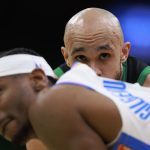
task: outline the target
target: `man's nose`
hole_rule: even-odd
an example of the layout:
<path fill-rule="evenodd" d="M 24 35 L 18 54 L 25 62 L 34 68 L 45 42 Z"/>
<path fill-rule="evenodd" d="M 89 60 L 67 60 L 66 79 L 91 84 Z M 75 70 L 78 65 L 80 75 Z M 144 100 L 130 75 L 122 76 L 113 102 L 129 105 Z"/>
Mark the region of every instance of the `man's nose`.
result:
<path fill-rule="evenodd" d="M 94 63 L 93 63 L 89 65 L 91 66 L 90 67 L 95 71 L 98 76 L 102 76 L 102 72 L 100 68 L 98 67 L 99 66 Z"/>

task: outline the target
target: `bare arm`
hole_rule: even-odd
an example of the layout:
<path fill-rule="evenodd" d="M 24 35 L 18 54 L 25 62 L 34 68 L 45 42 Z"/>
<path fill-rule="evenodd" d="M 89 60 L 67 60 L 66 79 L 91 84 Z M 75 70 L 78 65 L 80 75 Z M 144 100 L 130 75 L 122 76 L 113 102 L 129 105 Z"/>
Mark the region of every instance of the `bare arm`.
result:
<path fill-rule="evenodd" d="M 150 87 L 150 74 L 148 74 L 144 82 L 143 86 L 148 87 Z"/>
<path fill-rule="evenodd" d="M 38 103 L 31 108 L 30 114 L 30 118 L 36 133 L 39 137 L 49 148 L 53 148 L 57 150 L 100 150 L 107 150 L 105 143 L 109 142 L 114 139 L 121 127 L 120 117 L 116 108 L 114 104 L 109 100 L 105 97 L 97 93 L 84 88 L 70 85 L 60 87 L 54 87 L 50 92 L 46 92 L 40 96 Z M 106 109 L 105 106 L 109 106 Z"/>

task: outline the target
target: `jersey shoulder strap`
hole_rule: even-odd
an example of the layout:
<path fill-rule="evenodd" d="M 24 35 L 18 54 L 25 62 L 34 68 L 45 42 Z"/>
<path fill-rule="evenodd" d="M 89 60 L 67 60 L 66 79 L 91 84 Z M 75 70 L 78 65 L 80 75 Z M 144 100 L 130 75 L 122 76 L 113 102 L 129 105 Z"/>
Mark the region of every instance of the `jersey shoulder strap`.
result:
<path fill-rule="evenodd" d="M 62 64 L 55 69 L 54 68 L 54 72 L 58 78 L 62 76 L 62 75 L 70 69 L 65 62 L 64 64 Z"/>
<path fill-rule="evenodd" d="M 135 83 L 140 81 L 141 86 L 143 84 L 142 82 L 144 78 L 145 81 L 144 75 L 143 77 L 144 73 L 143 75 L 144 71 L 143 73 L 144 70 L 148 65 L 140 60 L 137 60 L 135 57 L 129 56 L 127 60 L 123 66 L 123 76 L 125 81 L 131 83 Z M 147 74 L 145 74 L 145 78 L 146 77 Z M 147 71 L 145 72 L 147 73 Z"/>

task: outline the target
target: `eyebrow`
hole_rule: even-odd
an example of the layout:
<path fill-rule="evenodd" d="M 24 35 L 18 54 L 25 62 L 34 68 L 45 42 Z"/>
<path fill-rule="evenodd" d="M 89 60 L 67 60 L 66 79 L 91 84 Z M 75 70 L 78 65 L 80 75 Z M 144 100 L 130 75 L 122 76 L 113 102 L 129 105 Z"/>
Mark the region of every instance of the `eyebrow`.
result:
<path fill-rule="evenodd" d="M 113 48 L 108 44 L 104 44 L 106 45 L 102 45 L 97 48 L 97 51 L 104 50 L 113 50 Z M 85 51 L 87 50 L 83 47 L 79 47 L 77 48 L 73 48 L 72 52 L 71 50 L 71 55 L 76 54 L 74 53 L 81 52 Z"/>
<path fill-rule="evenodd" d="M 73 48 L 72 52 L 71 50 L 71 55 L 72 55 L 77 52 L 80 52 L 85 51 L 85 48 L 81 47 L 77 48 Z"/>

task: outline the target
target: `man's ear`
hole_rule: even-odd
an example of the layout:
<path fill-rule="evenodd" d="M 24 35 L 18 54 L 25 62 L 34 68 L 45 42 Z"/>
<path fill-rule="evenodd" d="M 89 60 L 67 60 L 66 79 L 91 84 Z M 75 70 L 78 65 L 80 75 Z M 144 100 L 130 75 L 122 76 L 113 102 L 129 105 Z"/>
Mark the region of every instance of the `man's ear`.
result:
<path fill-rule="evenodd" d="M 121 62 L 124 63 L 127 59 L 128 58 L 131 46 L 130 42 L 125 42 L 127 43 L 124 43 L 121 54 Z"/>
<path fill-rule="evenodd" d="M 70 66 L 69 62 L 67 49 L 63 46 L 61 48 L 61 52 L 67 65 Z"/>
<path fill-rule="evenodd" d="M 33 70 L 29 77 L 31 82 L 32 86 L 36 92 L 38 92 L 42 90 L 43 88 L 48 87 L 49 83 L 49 81 L 47 77 L 43 71 L 44 70 L 38 69 L 34 69 L 36 70 Z"/>

